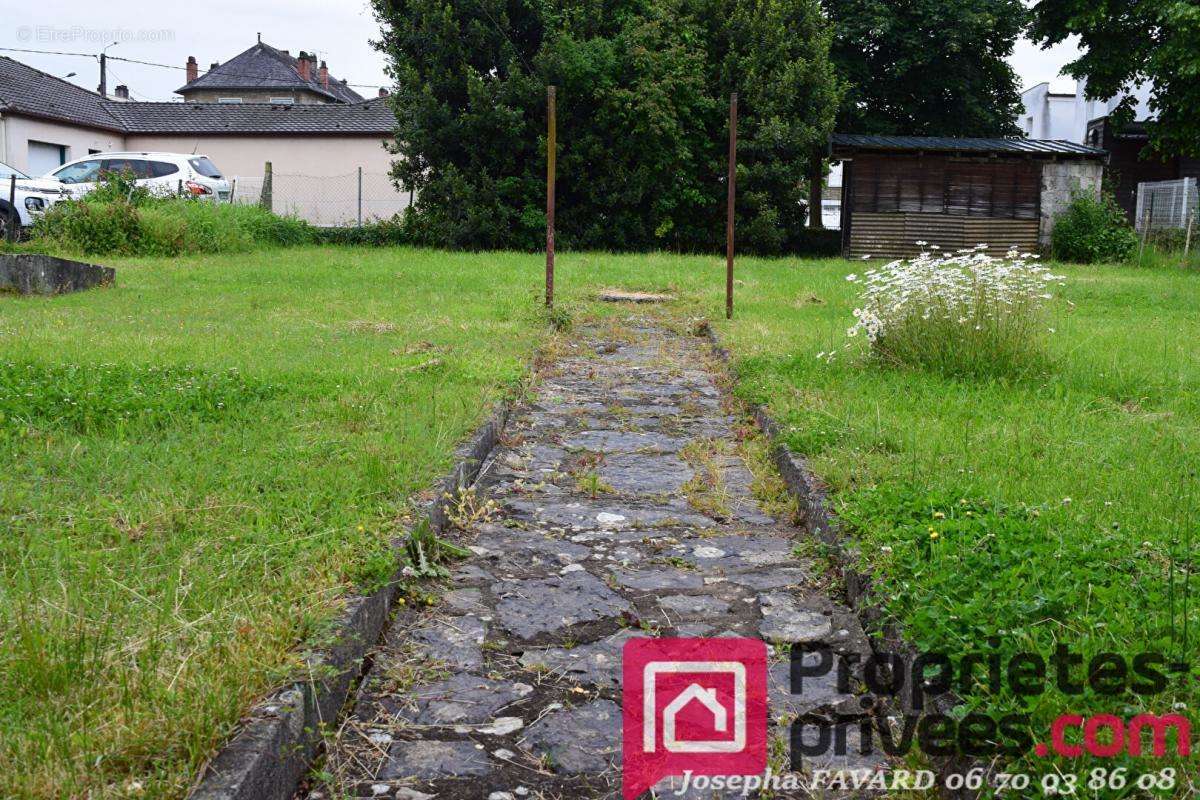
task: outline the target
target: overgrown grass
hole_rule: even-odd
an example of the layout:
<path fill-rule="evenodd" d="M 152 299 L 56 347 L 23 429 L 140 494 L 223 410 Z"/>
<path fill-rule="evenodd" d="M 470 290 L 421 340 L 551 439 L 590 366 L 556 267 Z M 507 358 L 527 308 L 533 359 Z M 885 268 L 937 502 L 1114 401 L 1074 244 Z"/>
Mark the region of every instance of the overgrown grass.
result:
<path fill-rule="evenodd" d="M 59 202 L 38 219 L 30 232 L 30 241 L 19 248 L 34 251 L 93 256 L 174 256 L 188 254 L 244 252 L 265 247 L 288 246 L 310 243 L 315 240 L 315 231 L 302 220 L 279 216 L 259 207 L 172 197 L 154 197 L 127 177 L 116 174 L 85 198 Z"/>
<path fill-rule="evenodd" d="M 252 700 L 297 666 L 294 646 L 322 629 L 343 593 L 388 574 L 395 563 L 383 556 L 413 497 L 449 467 L 453 447 L 480 419 L 485 408 L 515 385 L 546 329 L 530 289 L 538 283 L 537 261 L 521 256 L 301 248 L 240 256 L 118 261 L 116 287 L 54 298 L 0 297 L 0 630 L 0 795 L 28 797 L 183 796 L 195 770 L 230 731 Z"/>
<path fill-rule="evenodd" d="M 547 330 L 537 302 L 542 261 L 537 255 L 450 255 L 422 251 L 300 248 L 241 256 L 119 262 L 116 288 L 50 299 L 0 298 L 0 384 L 6 393 L 0 425 L 0 675 L 0 770 L 8 793 L 33 796 L 110 795 L 176 796 L 255 696 L 296 665 L 290 648 L 329 619 L 339 594 L 388 566 L 380 555 L 410 497 L 447 466 L 453 444 L 476 422 L 481 405 L 510 386 Z M 1054 267 L 1067 276 L 1044 369 L 1023 378 L 958 379 L 922 369 L 889 368 L 853 350 L 826 364 L 815 356 L 843 345 L 856 290 L 844 277 L 862 266 L 841 261 L 738 260 L 736 319 L 721 320 L 724 263 L 719 258 L 563 253 L 558 260 L 559 322 L 567 329 L 572 314 L 626 314 L 626 309 L 589 302 L 600 286 L 678 294 L 669 312 L 684 331 L 698 315 L 712 317 L 735 354 L 740 394 L 768 404 L 787 429 L 790 442 L 831 485 L 835 506 L 879 582 L 879 596 L 919 646 L 956 655 L 997 636 L 1004 650 L 1050 653 L 1059 642 L 1082 654 L 1160 650 L 1193 660 L 1200 619 L 1182 584 L 1200 444 L 1197 331 L 1200 276 L 1173 270 Z M 1030 708 L 1038 741 L 1045 741 L 1046 720 L 1060 711 L 1160 712 L 1200 702 L 1194 677 L 1157 696 L 974 698 L 984 709 Z"/>

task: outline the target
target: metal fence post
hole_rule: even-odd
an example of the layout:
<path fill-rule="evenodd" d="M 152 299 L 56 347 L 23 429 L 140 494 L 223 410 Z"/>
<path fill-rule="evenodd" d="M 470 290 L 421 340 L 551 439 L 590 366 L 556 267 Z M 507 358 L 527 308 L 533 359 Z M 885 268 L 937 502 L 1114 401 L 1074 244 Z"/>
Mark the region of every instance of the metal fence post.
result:
<path fill-rule="evenodd" d="M 553 309 L 555 238 L 555 183 L 556 161 L 556 87 L 552 85 L 547 87 L 547 216 L 545 301 L 548 308 Z"/>
<path fill-rule="evenodd" d="M 737 120 L 737 93 L 733 92 L 730 98 L 727 194 L 726 245 L 726 319 L 732 319 L 733 313 L 734 263 L 735 192 L 736 170 Z"/>
<path fill-rule="evenodd" d="M 357 170 L 357 223 L 358 227 L 362 227 L 363 180 L 363 172 L 360 165 Z"/>

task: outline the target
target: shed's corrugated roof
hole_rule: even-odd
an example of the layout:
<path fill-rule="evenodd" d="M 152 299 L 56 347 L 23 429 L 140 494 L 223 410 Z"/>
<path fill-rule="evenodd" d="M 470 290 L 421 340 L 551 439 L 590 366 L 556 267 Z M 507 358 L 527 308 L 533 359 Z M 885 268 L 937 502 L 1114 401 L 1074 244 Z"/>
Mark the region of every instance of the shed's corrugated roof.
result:
<path fill-rule="evenodd" d="M 236 90 L 259 89 L 268 91 L 305 90 L 345 103 L 361 102 L 364 98 L 352 89 L 331 76 L 327 89 L 319 80 L 315 69 L 307 82 L 300 74 L 298 58 L 260 41 L 250 48 L 179 88 L 176 92 L 185 95 L 196 90 Z"/>
<path fill-rule="evenodd" d="M 1105 150 L 1064 140 L 1047 140 L 1012 138 L 972 138 L 869 135 L 835 133 L 830 137 L 833 147 L 862 150 L 989 153 L 1002 153 L 1088 157 L 1101 157 L 1107 154 Z"/>

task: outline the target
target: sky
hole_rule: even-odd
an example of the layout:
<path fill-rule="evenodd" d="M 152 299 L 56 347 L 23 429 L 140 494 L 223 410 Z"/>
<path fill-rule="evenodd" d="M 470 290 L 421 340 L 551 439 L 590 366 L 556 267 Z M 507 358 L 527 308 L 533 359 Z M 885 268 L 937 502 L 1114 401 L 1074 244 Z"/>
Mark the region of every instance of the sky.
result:
<path fill-rule="evenodd" d="M 319 59 L 327 60 L 331 76 L 349 81 L 363 97 L 375 96 L 377 87 L 388 85 L 382 57 L 368 43 L 379 31 L 366 0 L 201 0 L 189 3 L 165 0 L 151 4 L 143 0 L 38 0 L 23 2 L 7 0 L 0 27 L 0 47 L 96 54 L 106 47 L 109 56 L 161 63 L 172 68 L 147 66 L 109 59 L 109 91 L 118 84 L 127 84 L 136 100 L 178 100 L 173 91 L 185 82 L 184 63 L 194 55 L 204 71 L 213 61 L 225 61 L 253 45 L 259 32 L 264 42 L 296 54 L 301 50 L 315 51 Z M 1027 41 L 1020 41 L 1011 59 L 1022 89 L 1050 80 L 1054 91 L 1074 91 L 1074 80 L 1057 76 L 1063 66 L 1074 57 L 1078 49 L 1070 42 L 1045 51 Z M 0 49 L 0 53 L 62 78 L 74 72 L 70 80 L 95 91 L 99 69 L 96 57 L 11 52 Z"/>

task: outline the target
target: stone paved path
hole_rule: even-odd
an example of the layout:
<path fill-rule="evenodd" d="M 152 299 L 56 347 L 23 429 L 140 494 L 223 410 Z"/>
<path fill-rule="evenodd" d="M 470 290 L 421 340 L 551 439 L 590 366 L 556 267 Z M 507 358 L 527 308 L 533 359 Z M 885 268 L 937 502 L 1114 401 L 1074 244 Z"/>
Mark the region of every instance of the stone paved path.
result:
<path fill-rule="evenodd" d="M 819 591 L 812 564 L 793 555 L 800 532 L 763 512 L 752 491 L 754 477 L 740 456 L 734 433 L 739 422 L 724 409 L 702 342 L 635 319 L 624 327 L 587 329 L 571 334 L 578 344 L 547 373 L 532 402 L 517 411 L 485 477 L 487 494 L 498 503 L 498 514 L 472 525 L 464 537 L 476 557 L 456 563 L 442 602 L 426 613 L 401 615 L 379 647 L 352 714 L 329 757 L 332 784 L 312 792 L 312 798 L 334 795 L 398 798 L 595 798 L 620 796 L 621 645 L 632 636 L 756 635 L 775 643 L 824 640 L 841 653 L 865 654 L 868 644 L 855 618 Z M 776 770 L 787 765 L 786 724 L 796 716 L 858 706 L 859 697 L 838 693 L 834 678 L 807 685 L 803 696 L 790 695 L 785 647 L 775 647 L 772 655 L 770 711 L 779 745 L 771 749 Z"/>

